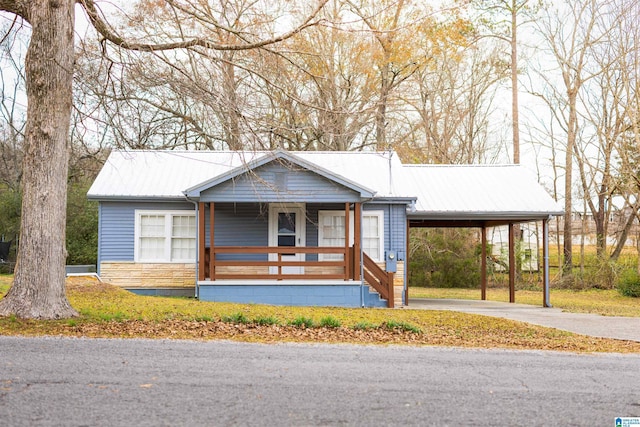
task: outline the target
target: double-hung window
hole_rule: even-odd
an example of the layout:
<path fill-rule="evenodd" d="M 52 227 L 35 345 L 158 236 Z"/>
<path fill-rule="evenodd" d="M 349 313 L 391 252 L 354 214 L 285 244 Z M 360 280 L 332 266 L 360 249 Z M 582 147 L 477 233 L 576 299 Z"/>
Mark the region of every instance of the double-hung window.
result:
<path fill-rule="evenodd" d="M 135 261 L 140 262 L 194 262 L 196 257 L 196 222 L 195 213 L 187 211 L 149 211 L 137 210 L 135 218 Z"/>
<path fill-rule="evenodd" d="M 383 256 L 384 240 L 383 211 L 362 211 L 362 247 L 365 253 L 375 261 L 383 261 Z M 319 211 L 319 227 L 318 232 L 319 246 L 328 247 L 345 247 L 345 211 Z M 350 245 L 353 245 L 354 235 L 354 214 L 352 210 L 350 213 L 349 240 Z M 320 260 L 331 260 L 342 259 L 342 255 L 332 254 L 321 254 Z"/>

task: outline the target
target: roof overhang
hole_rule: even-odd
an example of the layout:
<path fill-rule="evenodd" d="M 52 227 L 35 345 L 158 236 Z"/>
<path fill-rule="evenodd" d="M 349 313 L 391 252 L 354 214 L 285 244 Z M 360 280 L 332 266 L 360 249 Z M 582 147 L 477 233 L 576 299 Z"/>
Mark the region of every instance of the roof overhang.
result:
<path fill-rule="evenodd" d="M 408 212 L 408 219 L 410 226 L 415 227 L 485 227 L 496 226 L 519 223 L 547 220 L 555 216 L 562 216 L 563 212 L 553 211 L 555 212 L 448 212 L 439 214 L 435 212 Z"/>

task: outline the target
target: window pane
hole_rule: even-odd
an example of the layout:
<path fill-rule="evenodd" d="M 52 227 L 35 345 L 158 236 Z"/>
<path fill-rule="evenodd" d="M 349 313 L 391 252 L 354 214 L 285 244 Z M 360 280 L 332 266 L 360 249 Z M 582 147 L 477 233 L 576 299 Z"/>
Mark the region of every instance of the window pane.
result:
<path fill-rule="evenodd" d="M 379 240 L 376 238 L 363 238 L 363 248 L 364 252 L 374 260 L 379 261 Z"/>
<path fill-rule="evenodd" d="M 195 216 L 189 215 L 190 216 L 182 215 L 173 216 L 172 237 L 182 237 L 195 238 L 196 232 L 196 225 Z"/>
<path fill-rule="evenodd" d="M 296 213 L 289 213 L 279 212 L 278 215 L 278 234 L 295 234 Z"/>
<path fill-rule="evenodd" d="M 278 246 L 292 247 L 296 246 L 296 240 L 294 235 L 291 236 L 287 235 L 281 235 L 279 236 L 278 237 Z"/>
<path fill-rule="evenodd" d="M 368 216 L 364 215 L 362 220 L 363 226 L 363 251 L 375 261 L 380 261 L 379 257 L 380 255 L 380 242 L 381 238 L 379 227 L 379 221 L 378 216 L 370 215 Z"/>
<path fill-rule="evenodd" d="M 140 220 L 141 227 L 140 234 L 143 237 L 164 237 L 165 227 L 165 215 L 141 215 Z"/>
<path fill-rule="evenodd" d="M 345 243 L 345 219 L 344 215 L 324 215 L 321 223 L 322 231 L 322 240 L 319 242 L 320 246 L 329 247 L 344 247 Z M 343 256 L 339 254 L 322 254 L 322 260 L 342 260 Z"/>
<path fill-rule="evenodd" d="M 171 260 L 194 260 L 196 257 L 196 220 L 194 215 L 174 215 L 172 219 Z"/>
<path fill-rule="evenodd" d="M 173 238 L 171 243 L 172 245 L 171 252 L 171 256 L 172 260 L 191 260 L 195 259 L 196 255 L 196 247 L 194 238 Z"/>
<path fill-rule="evenodd" d="M 364 216 L 362 222 L 363 220 L 363 235 L 366 237 L 379 237 L 378 222 L 378 216 Z"/>
<path fill-rule="evenodd" d="M 164 253 L 165 239 L 161 237 L 142 237 L 140 240 L 140 258 L 143 260 L 159 260 L 164 258 Z"/>
<path fill-rule="evenodd" d="M 164 236 L 165 230 L 165 215 L 140 215 L 140 251 L 139 255 L 141 260 L 161 260 L 164 256 L 164 248 L 165 240 Z"/>

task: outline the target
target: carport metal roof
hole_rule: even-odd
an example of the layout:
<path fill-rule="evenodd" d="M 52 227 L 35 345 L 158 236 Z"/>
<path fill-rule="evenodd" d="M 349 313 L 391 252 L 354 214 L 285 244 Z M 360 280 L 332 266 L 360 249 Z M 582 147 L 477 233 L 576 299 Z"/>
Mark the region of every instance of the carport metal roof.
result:
<path fill-rule="evenodd" d="M 548 219 L 551 216 L 563 214 L 563 210 L 559 205 L 536 180 L 532 173 L 521 165 L 405 165 L 403 169 L 406 191 L 417 197 L 415 205 L 408 213 L 410 223 L 414 226 L 445 227 L 478 227 Z"/>
<path fill-rule="evenodd" d="M 500 225 L 509 225 L 509 276 L 510 302 L 515 302 L 515 248 L 514 223 L 543 220 L 543 306 L 550 306 L 549 295 L 548 238 L 548 219 L 554 216 L 563 215 L 564 211 L 559 205 L 536 180 L 532 173 L 522 166 L 516 165 L 405 165 L 403 169 L 406 191 L 416 196 L 417 200 L 407 214 L 410 227 L 478 227 L 482 229 L 482 247 L 481 284 L 482 300 L 486 299 L 487 272 L 486 259 L 487 252 L 486 227 Z"/>

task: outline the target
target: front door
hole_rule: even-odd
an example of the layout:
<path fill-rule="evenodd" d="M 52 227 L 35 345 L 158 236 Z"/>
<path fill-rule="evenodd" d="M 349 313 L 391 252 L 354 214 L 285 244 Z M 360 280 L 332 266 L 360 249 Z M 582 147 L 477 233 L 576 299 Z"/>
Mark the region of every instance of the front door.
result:
<path fill-rule="evenodd" d="M 269 245 L 281 247 L 303 247 L 306 245 L 305 236 L 305 208 L 304 204 L 271 204 L 269 212 Z M 288 252 L 282 255 L 282 261 L 304 261 L 306 255 L 302 253 Z M 304 267 L 298 266 L 292 266 L 290 267 L 283 267 L 282 274 L 304 274 Z M 277 274 L 277 267 L 270 267 L 270 273 Z M 270 260 L 274 261 L 278 259 L 276 254 L 270 254 Z"/>

